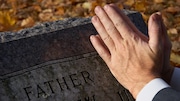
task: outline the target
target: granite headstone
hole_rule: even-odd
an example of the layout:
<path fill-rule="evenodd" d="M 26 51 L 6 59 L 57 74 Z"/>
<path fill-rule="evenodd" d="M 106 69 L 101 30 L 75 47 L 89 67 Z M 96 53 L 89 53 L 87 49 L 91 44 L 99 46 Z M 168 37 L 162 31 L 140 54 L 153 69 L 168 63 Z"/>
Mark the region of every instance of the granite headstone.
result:
<path fill-rule="evenodd" d="M 97 34 L 96 30 L 91 23 L 90 18 L 73 18 L 69 19 L 66 19 L 62 21 L 51 22 L 38 25 L 32 28 L 22 30 L 18 32 L 1 32 L 0 35 L 0 101 L 132 101 L 134 100 L 130 93 L 124 88 L 120 85 L 112 75 L 106 65 L 98 55 L 95 50 L 92 46 L 89 40 L 89 36 L 93 34 Z M 140 13 L 132 11 L 124 11 L 129 17 L 140 31 L 147 34 L 146 26 L 140 14 Z"/>

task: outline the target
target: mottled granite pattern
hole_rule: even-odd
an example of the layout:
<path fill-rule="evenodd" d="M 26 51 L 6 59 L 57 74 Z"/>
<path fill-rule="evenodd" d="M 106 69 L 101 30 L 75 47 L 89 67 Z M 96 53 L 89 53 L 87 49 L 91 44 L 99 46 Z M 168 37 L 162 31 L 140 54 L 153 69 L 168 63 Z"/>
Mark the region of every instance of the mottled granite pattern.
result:
<path fill-rule="evenodd" d="M 34 27 L 22 30 L 18 32 L 4 32 L 0 33 L 0 101 L 132 101 L 134 100 L 129 92 L 120 85 L 111 74 L 104 62 L 102 60 L 95 51 L 90 42 L 89 36 L 97 33 L 90 20 L 92 18 L 72 18 L 61 21 L 50 22 L 46 23 L 40 24 Z M 124 10 L 125 14 L 130 18 L 139 30 L 147 35 L 147 29 L 145 24 L 139 12 L 129 11 Z"/>

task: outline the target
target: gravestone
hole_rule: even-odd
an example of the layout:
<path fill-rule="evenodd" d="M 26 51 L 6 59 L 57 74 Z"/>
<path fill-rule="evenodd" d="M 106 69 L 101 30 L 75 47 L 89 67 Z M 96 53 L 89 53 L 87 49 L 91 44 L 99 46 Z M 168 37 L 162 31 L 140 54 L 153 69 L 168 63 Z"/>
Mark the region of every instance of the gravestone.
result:
<path fill-rule="evenodd" d="M 17 32 L 4 32 L 0 33 L 0 101 L 132 101 L 134 100 L 130 93 L 117 82 L 110 72 L 108 68 L 102 60 L 98 55 L 95 50 L 90 43 L 89 36 L 93 34 L 97 34 L 96 30 L 91 23 L 90 18 L 72 18 L 67 20 L 46 23 L 38 25 L 32 28 L 27 29 Z M 141 13 L 130 11 L 124 11 L 129 17 L 140 31 L 147 33 L 146 26 L 140 14 Z"/>

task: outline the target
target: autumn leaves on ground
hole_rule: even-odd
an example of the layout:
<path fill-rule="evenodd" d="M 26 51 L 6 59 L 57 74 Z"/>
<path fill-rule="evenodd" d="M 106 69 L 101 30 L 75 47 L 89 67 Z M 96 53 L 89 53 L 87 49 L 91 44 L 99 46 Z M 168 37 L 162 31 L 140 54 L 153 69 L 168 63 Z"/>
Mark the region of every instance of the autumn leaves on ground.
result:
<path fill-rule="evenodd" d="M 66 18 L 73 17 L 86 17 L 93 16 L 94 14 L 93 9 L 94 11 L 95 6 L 99 5 L 102 6 L 108 3 L 115 3 L 122 9 L 126 9 L 135 10 L 141 12 L 142 15 L 145 21 L 146 22 L 147 22 L 149 17 L 152 13 L 157 12 L 157 11 L 162 13 L 164 22 L 168 30 L 168 33 L 170 37 L 171 41 L 173 45 L 171 56 L 171 63 L 175 66 L 176 66 L 180 67 L 180 0 L 0 0 L 0 32 L 7 31 L 16 31 L 36 25 L 43 22 L 48 22 L 58 20 L 62 20 Z"/>

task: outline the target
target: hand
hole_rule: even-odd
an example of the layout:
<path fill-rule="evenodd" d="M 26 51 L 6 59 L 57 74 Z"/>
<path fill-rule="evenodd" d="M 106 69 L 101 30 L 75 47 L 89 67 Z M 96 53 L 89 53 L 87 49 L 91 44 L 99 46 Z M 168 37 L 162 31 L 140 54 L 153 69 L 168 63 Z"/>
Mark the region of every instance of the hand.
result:
<path fill-rule="evenodd" d="M 95 8 L 95 14 L 97 15 L 92 18 L 92 22 L 99 34 L 100 35 L 92 35 L 90 38 L 93 45 L 96 50 L 101 57 L 105 62 L 109 68 L 111 72 L 118 81 L 120 83 L 127 89 L 130 91 L 135 99 L 137 95 L 142 88 L 149 82 L 155 78 L 161 77 L 162 68 L 164 59 L 164 52 L 163 54 L 164 46 L 164 34 L 162 30 L 162 20 L 159 14 L 153 14 L 150 18 L 148 27 L 149 31 L 149 38 L 142 34 L 132 23 L 115 5 L 111 4 L 109 5 L 105 5 L 104 8 L 99 7 L 99 6 Z"/>

